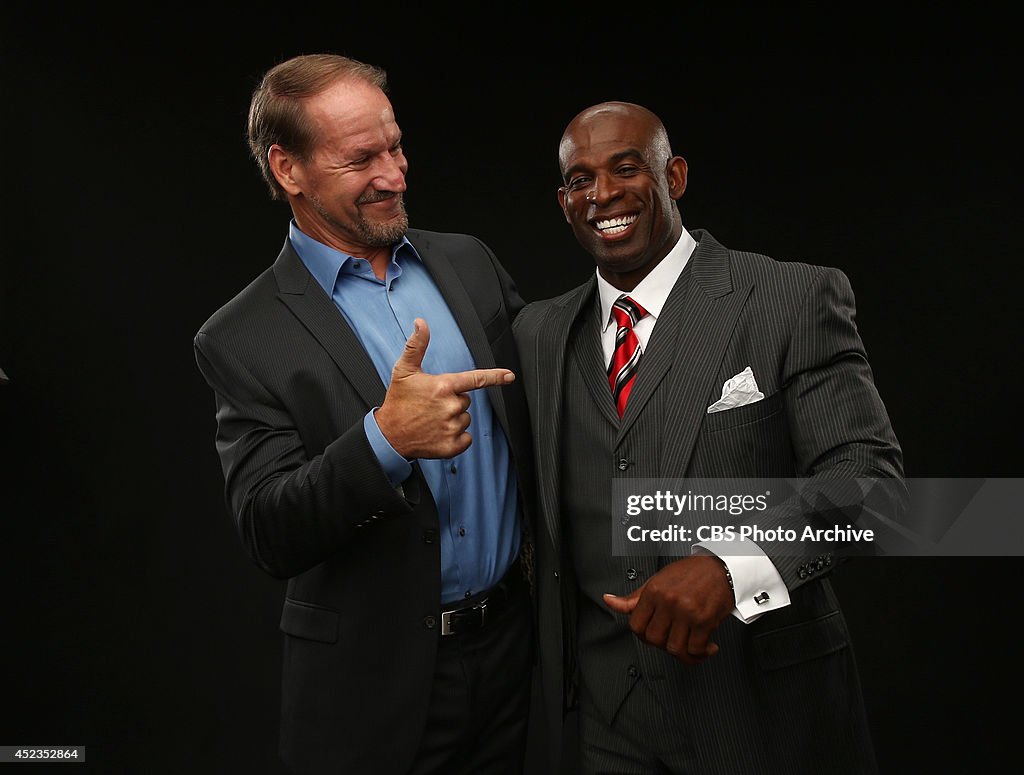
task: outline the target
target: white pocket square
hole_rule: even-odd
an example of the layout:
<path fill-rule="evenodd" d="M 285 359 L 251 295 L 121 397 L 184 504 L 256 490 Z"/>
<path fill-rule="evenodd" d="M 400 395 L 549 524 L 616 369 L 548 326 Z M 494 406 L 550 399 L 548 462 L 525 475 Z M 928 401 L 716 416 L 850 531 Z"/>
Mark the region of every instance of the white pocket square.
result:
<path fill-rule="evenodd" d="M 759 391 L 751 367 L 747 366 L 743 371 L 726 381 L 723 386 L 721 399 L 707 407 L 707 413 L 714 413 L 747 405 L 764 399 L 764 394 Z"/>

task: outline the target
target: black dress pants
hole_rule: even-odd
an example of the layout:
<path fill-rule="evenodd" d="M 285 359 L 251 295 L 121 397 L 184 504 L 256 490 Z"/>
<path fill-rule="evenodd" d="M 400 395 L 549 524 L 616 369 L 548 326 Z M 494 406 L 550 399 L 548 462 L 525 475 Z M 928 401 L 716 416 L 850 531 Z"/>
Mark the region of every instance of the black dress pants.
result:
<path fill-rule="evenodd" d="M 476 631 L 440 636 L 430 707 L 422 740 L 410 775 L 522 775 L 524 762 L 534 649 L 533 617 L 528 588 L 524 584 L 517 587 L 507 607 Z"/>

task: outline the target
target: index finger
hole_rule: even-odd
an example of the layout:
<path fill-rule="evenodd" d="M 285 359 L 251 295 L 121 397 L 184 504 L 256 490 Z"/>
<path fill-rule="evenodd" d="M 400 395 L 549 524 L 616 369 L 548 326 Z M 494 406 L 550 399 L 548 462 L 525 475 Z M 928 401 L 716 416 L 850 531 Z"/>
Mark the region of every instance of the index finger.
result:
<path fill-rule="evenodd" d="M 447 378 L 454 393 L 464 393 L 469 391 L 486 387 L 508 384 L 515 380 L 515 374 L 507 369 L 497 368 L 493 369 L 479 369 L 449 374 Z"/>

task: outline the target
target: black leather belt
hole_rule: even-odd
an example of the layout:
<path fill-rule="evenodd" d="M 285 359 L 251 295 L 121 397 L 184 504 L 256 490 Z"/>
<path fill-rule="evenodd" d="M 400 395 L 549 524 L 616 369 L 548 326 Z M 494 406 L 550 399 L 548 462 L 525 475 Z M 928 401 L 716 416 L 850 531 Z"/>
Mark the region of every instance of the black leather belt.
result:
<path fill-rule="evenodd" d="M 462 606 L 441 611 L 441 636 L 463 634 L 479 630 L 485 627 L 506 609 L 517 593 L 521 593 L 526 585 L 518 558 L 497 584 L 489 590 L 467 599 Z"/>

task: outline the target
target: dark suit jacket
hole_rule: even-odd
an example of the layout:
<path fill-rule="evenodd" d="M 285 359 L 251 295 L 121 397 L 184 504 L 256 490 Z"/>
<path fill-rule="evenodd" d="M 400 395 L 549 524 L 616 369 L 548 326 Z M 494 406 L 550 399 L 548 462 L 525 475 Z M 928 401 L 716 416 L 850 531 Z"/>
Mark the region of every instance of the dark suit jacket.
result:
<path fill-rule="evenodd" d="M 274 264 L 203 324 L 194 341 L 199 368 L 216 395 L 216 443 L 226 482 L 226 498 L 243 544 L 255 562 L 270 575 L 289 580 L 280 625 L 285 634 L 281 731 L 281 758 L 300 772 L 397 773 L 407 771 L 425 722 L 439 632 L 440 561 L 438 512 L 418 465 L 399 491 L 390 485 L 368 443 L 361 422 L 367 410 L 382 403 L 386 389 L 350 327 L 287 242 Z M 479 368 L 500 366 L 520 371 L 510 323 L 523 304 L 509 276 L 485 244 L 470 236 L 411 230 L 408 235 L 448 302 Z M 526 408 L 521 383 L 486 390 L 508 439 L 518 471 L 525 519 L 529 519 L 532 484 Z"/>
<path fill-rule="evenodd" d="M 678 478 L 895 477 L 902 488 L 902 454 L 877 390 L 854 320 L 854 299 L 846 276 L 836 269 L 776 261 L 764 256 L 726 249 L 702 229 L 693 231 L 699 245 L 667 301 L 643 357 L 618 437 L 619 441 L 641 426 L 644 433 L 630 437 L 631 453 L 648 475 Z M 792 604 L 746 625 L 729 616 L 714 634 L 722 652 L 698 667 L 687 667 L 653 646 L 640 649 L 647 673 L 665 677 L 652 688 L 668 707 L 690 705 L 681 715 L 695 720 L 688 734 L 702 737 L 702 772 L 718 772 L 725 761 L 761 762 L 757 768 L 738 767 L 731 772 L 872 772 L 870 742 L 845 622 L 826 575 L 833 564 L 819 568 L 780 546 L 765 546 L 791 593 Z M 595 400 L 590 391 L 568 396 L 563 386 L 569 332 L 578 319 L 591 323 L 597 283 L 594 278 L 560 297 L 528 305 L 514 322 L 532 418 L 538 491 L 537 569 L 541 666 L 553 753 L 557 757 L 561 720 L 576 678 L 563 672 L 572 669 L 576 592 L 559 521 L 561 419 L 578 402 Z M 720 398 L 724 382 L 750 365 L 765 400 L 709 415 L 705 408 Z M 808 513 L 791 513 L 784 526 L 807 525 Z M 651 572 L 676 557 L 657 560 Z"/>

